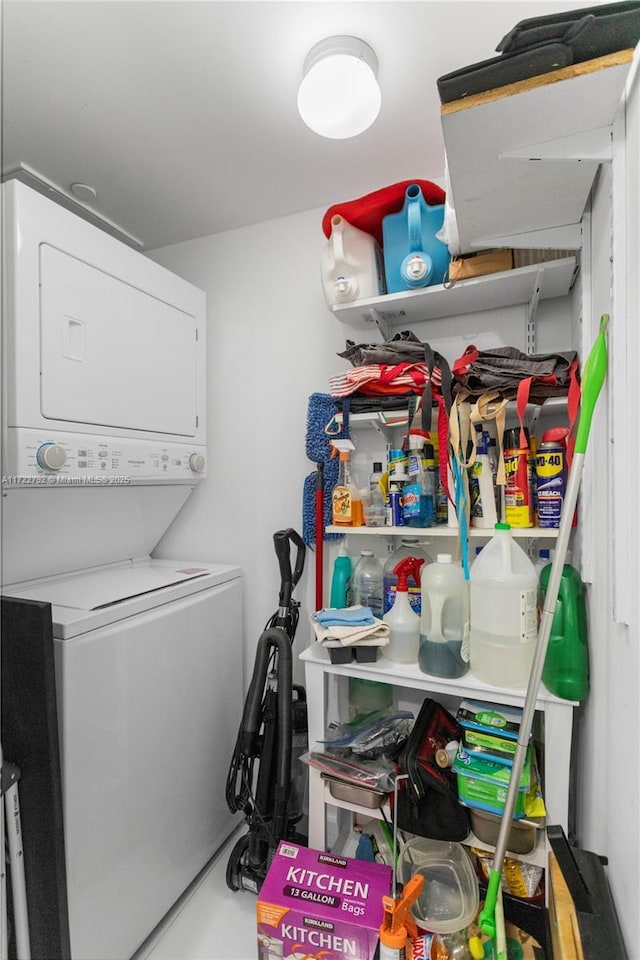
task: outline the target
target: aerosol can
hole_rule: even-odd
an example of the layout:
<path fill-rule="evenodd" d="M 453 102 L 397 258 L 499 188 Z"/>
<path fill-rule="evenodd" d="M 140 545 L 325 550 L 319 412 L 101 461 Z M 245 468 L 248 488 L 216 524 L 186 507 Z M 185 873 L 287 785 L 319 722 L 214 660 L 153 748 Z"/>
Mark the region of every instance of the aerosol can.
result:
<path fill-rule="evenodd" d="M 393 572 L 397 577 L 395 599 L 392 607 L 382 618 L 390 627 L 389 643 L 385 650 L 385 656 L 390 660 L 401 663 L 415 663 L 418 659 L 420 636 L 420 616 L 412 610 L 408 595 L 408 578 L 412 577 L 420 587 L 420 569 L 425 561 L 420 557 L 407 557 L 399 562 L 394 568 Z"/>
<path fill-rule="evenodd" d="M 379 932 L 380 945 L 379 960 L 407 960 L 407 948 L 409 941 L 417 935 L 417 927 L 410 913 L 410 909 L 421 894 L 424 883 L 424 877 L 420 874 L 415 874 L 405 886 L 403 892 L 398 895 L 383 897 L 383 920 Z"/>

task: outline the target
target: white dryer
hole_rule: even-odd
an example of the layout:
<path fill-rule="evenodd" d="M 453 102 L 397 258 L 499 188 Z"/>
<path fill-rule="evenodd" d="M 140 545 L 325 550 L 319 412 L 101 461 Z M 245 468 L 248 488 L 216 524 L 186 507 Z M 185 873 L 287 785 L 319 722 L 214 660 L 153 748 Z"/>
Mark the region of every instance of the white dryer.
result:
<path fill-rule="evenodd" d="M 62 769 L 64 824 L 72 960 L 124 960 L 132 955 L 237 825 L 225 803 L 225 775 L 234 746 L 243 701 L 240 569 L 229 565 L 143 559 L 5 587 L 5 595 L 52 603 Z"/>

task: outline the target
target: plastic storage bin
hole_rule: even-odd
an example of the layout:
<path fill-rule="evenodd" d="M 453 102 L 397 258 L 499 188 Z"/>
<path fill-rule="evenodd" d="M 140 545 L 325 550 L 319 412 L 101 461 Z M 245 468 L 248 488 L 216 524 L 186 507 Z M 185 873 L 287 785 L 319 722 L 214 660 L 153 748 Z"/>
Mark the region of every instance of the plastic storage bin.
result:
<path fill-rule="evenodd" d="M 478 880 L 470 859 L 462 845 L 456 842 L 440 841 L 416 837 L 405 845 L 400 861 L 400 880 L 405 885 L 417 872 L 422 875 L 425 882 L 422 892 L 410 912 L 418 925 L 434 933 L 446 934 L 456 932 L 465 928 L 475 919 L 479 904 L 479 889 Z"/>

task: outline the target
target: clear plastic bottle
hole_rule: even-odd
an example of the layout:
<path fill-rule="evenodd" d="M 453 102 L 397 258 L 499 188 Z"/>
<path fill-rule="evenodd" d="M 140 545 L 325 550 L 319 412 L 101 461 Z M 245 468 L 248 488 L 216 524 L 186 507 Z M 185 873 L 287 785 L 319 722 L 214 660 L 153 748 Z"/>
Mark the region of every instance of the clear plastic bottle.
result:
<path fill-rule="evenodd" d="M 384 564 L 383 577 L 383 612 L 385 613 L 390 610 L 394 603 L 397 578 L 394 569 L 399 561 L 407 557 L 417 557 L 422 559 L 424 563 L 432 563 L 433 559 L 422 546 L 419 537 L 402 537 L 400 544 L 390 555 Z M 408 596 L 413 610 L 417 613 L 421 613 L 421 590 L 413 578 L 408 577 Z M 420 573 L 424 575 L 424 569 Z"/>
<path fill-rule="evenodd" d="M 394 569 L 397 579 L 394 605 L 382 618 L 390 627 L 389 643 L 383 650 L 384 657 L 394 662 L 405 663 L 417 663 L 420 634 L 420 616 L 413 611 L 408 599 L 407 581 L 410 574 L 420 586 L 420 570 L 423 565 L 420 558 L 409 557 L 400 561 Z"/>
<path fill-rule="evenodd" d="M 439 554 L 435 563 L 424 569 L 422 580 L 422 608 L 420 630 L 419 667 L 425 673 L 436 676 L 452 678 L 461 676 L 469 670 L 468 640 L 469 636 L 469 588 L 461 566 L 453 563 L 450 554 Z"/>
<path fill-rule="evenodd" d="M 373 470 L 369 479 L 369 501 L 364 507 L 364 518 L 366 526 L 377 527 L 384 526 L 386 522 L 386 497 L 383 482 L 382 462 L 373 462 Z"/>
<path fill-rule="evenodd" d="M 374 616 L 381 619 L 383 615 L 383 569 L 380 562 L 371 550 L 362 551 L 354 569 L 352 581 L 352 591 L 353 603 L 369 607 Z"/>
<path fill-rule="evenodd" d="M 422 528 L 432 526 L 435 519 L 435 491 L 433 475 L 426 468 L 423 455 L 425 440 L 425 436 L 422 432 L 416 433 L 411 432 L 409 438 L 410 450 L 408 468 L 408 478 L 403 490 L 403 513 L 405 525 Z"/>
<path fill-rule="evenodd" d="M 538 578 L 533 564 L 525 552 L 513 539 L 508 524 L 497 523 L 493 537 L 475 560 L 470 571 L 470 653 L 471 669 L 477 678 L 498 686 L 521 689 L 526 688 L 533 660 L 537 636 L 537 592 Z"/>

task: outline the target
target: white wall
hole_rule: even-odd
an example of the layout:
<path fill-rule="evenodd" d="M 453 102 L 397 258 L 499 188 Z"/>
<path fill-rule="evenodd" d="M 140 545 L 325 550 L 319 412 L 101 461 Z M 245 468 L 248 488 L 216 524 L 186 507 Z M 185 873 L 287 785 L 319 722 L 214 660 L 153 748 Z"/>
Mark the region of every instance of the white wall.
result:
<path fill-rule="evenodd" d="M 640 167 L 640 99 L 636 74 L 626 113 L 622 110 L 614 128 L 614 163 L 602 170 L 592 202 L 590 241 L 592 249 L 590 283 L 585 293 L 585 350 L 593 340 L 601 313 L 610 313 L 608 377 L 594 419 L 586 464 L 583 509 L 591 523 L 588 556 L 591 693 L 584 709 L 579 757 L 578 834 L 582 846 L 609 857 L 608 875 L 630 958 L 637 956 L 640 939 L 640 862 L 640 817 L 638 799 L 640 792 L 640 703 L 640 664 L 639 553 L 640 531 L 636 477 L 640 468 L 638 453 L 637 386 L 640 363 L 639 334 L 640 194 L 637 174 Z"/>
<path fill-rule="evenodd" d="M 350 332 L 330 316 L 320 285 L 320 255 L 325 240 L 321 228 L 322 210 L 316 210 L 154 251 L 150 256 L 201 288 L 207 293 L 208 329 L 208 420 L 209 472 L 155 551 L 157 556 L 236 562 L 244 570 L 245 656 L 247 679 L 252 669 L 257 639 L 277 605 L 280 577 L 272 537 L 277 530 L 292 527 L 302 534 L 302 490 L 304 477 L 314 469 L 305 452 L 307 401 L 312 392 L 328 392 L 328 377 L 345 363 L 336 356 Z M 308 551 L 304 578 L 295 595 L 300 600 L 313 597 L 314 555 Z M 303 650 L 309 639 L 308 606 L 303 604 L 295 651 Z"/>

